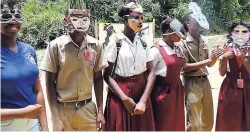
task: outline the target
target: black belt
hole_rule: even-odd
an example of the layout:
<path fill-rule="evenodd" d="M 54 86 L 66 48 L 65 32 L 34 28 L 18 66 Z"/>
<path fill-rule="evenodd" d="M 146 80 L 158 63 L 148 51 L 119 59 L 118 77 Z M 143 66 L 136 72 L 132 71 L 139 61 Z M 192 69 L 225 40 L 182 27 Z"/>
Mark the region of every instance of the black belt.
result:
<path fill-rule="evenodd" d="M 66 106 L 75 107 L 77 108 L 83 106 L 92 101 L 92 98 L 84 100 L 83 101 L 71 102 L 59 102 L 61 103 L 65 106 L 64 107 Z"/>
<path fill-rule="evenodd" d="M 203 75 L 201 76 L 184 76 L 186 77 L 193 78 L 206 79 L 207 77 L 207 75 Z"/>

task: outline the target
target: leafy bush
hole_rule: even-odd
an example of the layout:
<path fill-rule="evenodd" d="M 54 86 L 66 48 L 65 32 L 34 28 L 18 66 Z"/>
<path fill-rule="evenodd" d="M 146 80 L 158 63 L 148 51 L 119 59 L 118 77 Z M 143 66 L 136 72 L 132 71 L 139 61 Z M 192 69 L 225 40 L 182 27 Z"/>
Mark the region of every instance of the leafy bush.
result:
<path fill-rule="evenodd" d="M 54 38 L 63 34 L 63 19 L 65 14 L 65 10 L 67 6 L 67 2 L 63 1 L 57 2 L 53 2 L 47 1 L 49 2 L 44 2 L 37 0 L 28 0 L 24 5 L 22 8 L 22 11 L 25 21 L 22 26 L 22 29 L 20 33 L 20 38 L 25 42 L 30 44 L 36 48 L 45 48 L 46 46 L 46 42 L 48 42 L 54 39 Z"/>

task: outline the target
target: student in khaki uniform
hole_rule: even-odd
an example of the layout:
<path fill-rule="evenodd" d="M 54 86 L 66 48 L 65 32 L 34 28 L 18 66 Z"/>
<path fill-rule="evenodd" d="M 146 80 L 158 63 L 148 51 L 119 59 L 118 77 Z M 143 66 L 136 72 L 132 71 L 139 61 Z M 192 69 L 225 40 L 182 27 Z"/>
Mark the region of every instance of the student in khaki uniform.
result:
<path fill-rule="evenodd" d="M 208 47 L 206 42 L 205 42 L 203 37 L 201 37 L 200 32 L 202 28 L 195 18 L 192 17 L 192 13 L 189 13 L 184 16 L 184 28 L 188 31 L 187 36 L 185 41 L 181 41 L 180 44 L 183 49 L 185 55 L 187 60 L 188 65 L 184 66 L 183 71 L 183 78 L 184 86 L 186 91 L 186 95 L 185 100 L 187 112 L 187 131 L 211 131 L 213 127 L 214 116 L 213 109 L 213 105 L 211 89 L 210 83 L 207 77 L 208 73 L 206 66 L 210 67 L 214 65 L 217 59 L 224 51 L 223 49 L 219 49 L 213 50 L 210 56 L 209 55 Z"/>
<path fill-rule="evenodd" d="M 71 8 L 67 10 L 65 20 L 68 25 L 69 35 L 64 35 L 55 39 L 48 45 L 42 65 L 41 69 L 45 71 L 45 78 L 49 103 L 52 111 L 53 129 L 55 131 L 59 131 L 64 130 L 68 131 L 81 130 L 90 130 L 94 131 L 101 128 L 104 125 L 105 121 L 103 114 L 103 83 L 102 70 L 108 65 L 106 60 L 104 58 L 104 53 L 102 45 L 98 43 L 98 40 L 86 34 L 90 24 L 90 11 L 82 9 L 73 9 Z M 91 101 L 92 93 L 92 86 L 94 85 L 98 109 L 98 112 L 96 109 L 96 105 Z"/>

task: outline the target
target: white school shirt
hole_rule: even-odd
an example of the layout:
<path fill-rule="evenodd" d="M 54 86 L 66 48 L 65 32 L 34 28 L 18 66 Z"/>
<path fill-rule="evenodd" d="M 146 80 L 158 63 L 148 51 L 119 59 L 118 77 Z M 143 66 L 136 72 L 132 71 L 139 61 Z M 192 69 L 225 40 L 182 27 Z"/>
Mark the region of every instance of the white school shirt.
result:
<path fill-rule="evenodd" d="M 151 51 L 151 53 L 154 57 L 153 64 L 155 69 L 156 75 L 163 76 L 161 77 L 166 77 L 167 67 L 167 66 L 160 52 L 157 47 L 152 47 L 150 51 Z M 185 57 L 182 51 L 180 50 L 182 50 L 179 46 L 175 45 L 174 44 L 174 48 L 172 49 L 162 40 L 161 40 L 156 44 L 158 44 L 163 47 L 167 54 L 170 55 L 177 54 L 178 57 L 186 58 Z"/>
<path fill-rule="evenodd" d="M 117 34 L 114 38 L 110 40 L 106 49 L 107 56 L 107 60 L 112 63 L 114 63 L 117 55 L 117 49 L 116 44 L 117 40 L 121 40 L 121 48 L 119 52 L 116 69 L 115 68 L 115 73 L 120 76 L 125 77 L 127 77 L 140 74 L 146 71 L 147 69 L 147 62 L 149 62 L 153 60 L 153 56 L 152 56 L 148 47 L 145 50 L 141 42 L 140 38 L 136 33 L 133 44 L 123 33 L 119 33 L 121 34 Z"/>

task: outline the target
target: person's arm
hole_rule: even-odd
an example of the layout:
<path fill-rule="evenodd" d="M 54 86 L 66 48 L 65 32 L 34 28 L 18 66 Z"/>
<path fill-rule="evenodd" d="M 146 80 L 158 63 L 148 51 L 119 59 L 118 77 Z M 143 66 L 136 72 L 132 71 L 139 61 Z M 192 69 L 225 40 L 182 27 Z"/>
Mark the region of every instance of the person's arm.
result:
<path fill-rule="evenodd" d="M 209 67 L 213 66 L 216 62 L 219 56 L 220 56 L 224 53 L 224 49 L 216 49 L 218 50 L 212 51 L 210 58 L 204 60 L 199 62 L 193 63 L 186 63 L 183 68 L 184 71 L 187 72 L 199 69 L 205 66 L 209 66 Z"/>
<path fill-rule="evenodd" d="M 49 103 L 52 115 L 53 129 L 53 131 L 62 131 L 64 128 L 64 126 L 60 118 L 57 106 L 57 100 L 56 83 L 56 73 L 52 73 L 52 72 L 45 71 L 45 83 L 47 90 L 48 101 Z"/>
<path fill-rule="evenodd" d="M 16 119 L 24 118 L 33 119 L 37 119 L 37 118 L 40 114 L 43 109 L 43 107 L 41 105 L 37 104 L 33 105 L 30 105 L 24 108 L 16 109 L 1 109 L 1 121 L 11 120 Z"/>
<path fill-rule="evenodd" d="M 145 111 L 146 107 L 146 103 L 151 93 L 154 83 L 156 75 L 155 76 L 155 71 L 154 66 L 152 61 L 148 62 L 147 63 L 147 69 L 149 73 L 147 80 L 147 82 L 146 87 L 140 100 L 137 104 L 135 110 L 135 112 L 133 113 L 138 114 L 143 114 Z"/>
<path fill-rule="evenodd" d="M 105 119 L 103 115 L 103 80 L 102 71 L 96 71 L 98 72 L 94 72 L 94 87 L 96 98 L 97 106 L 98 110 L 97 121 L 97 127 L 99 130 L 102 129 L 102 128 L 105 124 Z M 100 125 L 101 122 L 101 127 Z"/>
<path fill-rule="evenodd" d="M 40 78 L 38 77 L 36 81 L 36 89 L 37 99 L 37 103 L 41 105 L 43 109 L 41 112 L 42 113 L 38 116 L 40 123 L 42 131 L 48 131 L 48 126 L 47 119 L 46 108 L 44 98 L 44 96 L 40 82 Z"/>
<path fill-rule="evenodd" d="M 133 99 L 127 96 L 121 89 L 117 83 L 111 76 L 111 74 L 114 63 L 109 62 L 109 65 L 106 69 L 105 67 L 104 74 L 104 79 L 107 84 L 116 95 L 117 96 L 122 100 L 124 104 L 128 111 L 132 113 L 134 112 L 134 107 L 135 109 L 136 104 Z"/>
<path fill-rule="evenodd" d="M 243 64 L 245 67 L 249 75 L 250 73 L 250 63 L 248 59 L 245 57 L 248 57 L 249 59 L 250 55 L 246 56 L 247 52 L 248 52 L 248 48 L 244 48 L 243 51 L 240 52 L 239 56 L 243 63 Z"/>
<path fill-rule="evenodd" d="M 226 52 L 224 55 L 223 53 L 221 60 L 220 58 L 219 72 L 221 76 L 224 76 L 225 75 L 227 71 L 227 67 L 228 59 L 233 59 L 234 56 L 234 52 L 233 51 L 230 51 Z"/>

